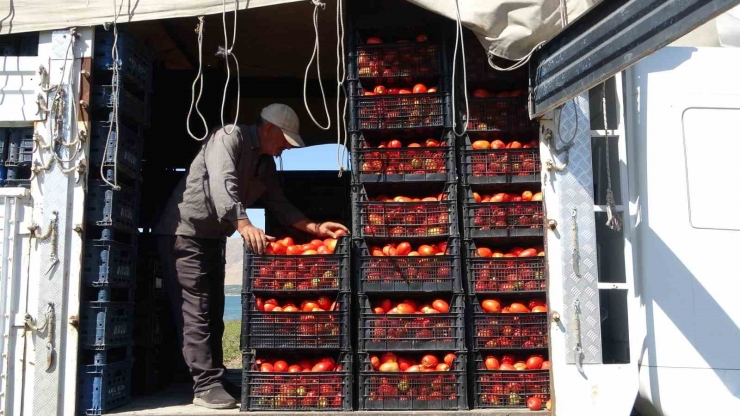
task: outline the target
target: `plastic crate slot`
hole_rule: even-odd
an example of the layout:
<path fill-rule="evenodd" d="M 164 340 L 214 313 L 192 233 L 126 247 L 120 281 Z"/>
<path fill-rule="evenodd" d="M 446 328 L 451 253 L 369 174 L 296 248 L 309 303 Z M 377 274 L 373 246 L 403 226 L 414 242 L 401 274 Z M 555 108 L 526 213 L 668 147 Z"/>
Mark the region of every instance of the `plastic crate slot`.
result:
<path fill-rule="evenodd" d="M 256 296 L 252 294 L 244 295 L 243 302 L 242 337 L 242 348 L 259 349 L 269 348 L 276 349 L 345 349 L 350 347 L 349 334 L 349 293 L 339 293 L 336 298 L 336 310 L 328 312 L 263 312 L 258 310 L 256 306 Z"/>
<path fill-rule="evenodd" d="M 347 235 L 338 239 L 334 254 L 329 255 L 297 256 L 282 255 L 278 256 L 256 255 L 245 250 L 245 257 L 244 261 L 245 269 L 243 287 L 250 292 L 313 292 L 350 291 L 349 281 L 350 267 L 349 259 L 350 239 Z"/>
<path fill-rule="evenodd" d="M 373 370 L 370 361 L 369 354 L 365 353 L 358 354 L 362 361 L 362 367 L 359 374 L 360 396 L 360 410 L 467 410 L 466 352 L 458 352 L 451 370 L 442 372 L 382 372 Z"/>
<path fill-rule="evenodd" d="M 341 352 L 336 362 L 342 366 L 342 371 L 318 373 L 314 372 L 298 373 L 291 373 L 259 372 L 255 362 L 257 354 L 253 351 L 243 353 L 243 373 L 241 411 L 257 411 L 261 410 L 280 411 L 352 411 L 352 358 L 351 353 Z M 280 359 L 288 360 L 288 356 L 280 356 Z M 303 353 L 297 360 L 307 357 Z"/>
<path fill-rule="evenodd" d="M 80 339 L 81 344 L 87 348 L 100 349 L 130 345 L 133 338 L 133 305 L 129 303 L 107 302 L 83 302 L 81 310 Z"/>
<path fill-rule="evenodd" d="M 472 238 L 534 236 L 542 236 L 544 232 L 544 224 L 543 207 L 541 202 L 505 202 L 503 203 L 478 203 L 466 204 L 463 212 L 466 230 L 466 237 Z"/>
<path fill-rule="evenodd" d="M 98 416 L 131 401 L 131 385 L 132 363 L 130 357 L 121 361 L 115 362 L 97 361 L 92 364 L 82 366 L 79 373 L 78 382 L 78 413 L 87 416 Z"/>
<path fill-rule="evenodd" d="M 119 228 L 131 232 L 136 232 L 138 224 L 138 205 L 140 197 L 139 193 L 123 185 L 119 191 L 115 191 L 100 180 L 92 180 L 88 187 L 88 194 L 86 199 L 88 217 L 100 226 Z"/>
<path fill-rule="evenodd" d="M 510 371 L 486 370 L 482 354 L 476 354 L 474 369 L 474 395 L 476 408 L 527 408 L 526 402 L 529 397 L 539 397 L 543 403 L 550 399 L 550 372 L 546 370 L 524 371 Z"/>
<path fill-rule="evenodd" d="M 102 163 L 104 167 L 116 166 L 119 171 L 136 180 L 140 175 L 143 146 L 143 141 L 141 137 L 120 123 L 118 126 L 118 135 L 116 135 L 116 127 L 114 124 L 110 129 L 110 123 L 104 122 L 93 122 L 92 129 L 92 137 L 90 143 L 90 158 L 93 163 Z M 105 159 L 102 158 L 105 153 Z"/>
<path fill-rule="evenodd" d="M 359 235 L 366 238 L 401 238 L 458 236 L 457 223 L 456 190 L 455 186 L 450 186 L 442 193 L 446 199 L 432 202 L 409 202 L 393 203 L 373 201 L 369 201 L 364 191 L 360 202 L 357 203 L 359 214 Z"/>
<path fill-rule="evenodd" d="M 114 241 L 98 240 L 94 240 L 88 243 L 85 252 L 85 260 L 83 268 L 84 281 L 88 284 L 95 286 L 102 286 L 106 285 L 123 286 L 132 285 L 134 280 L 136 256 L 137 252 L 135 246 L 119 243 Z"/>
<path fill-rule="evenodd" d="M 34 128 L 13 128 L 9 130 L 8 149 L 7 158 L 5 161 L 5 165 L 9 167 L 21 165 L 30 165 L 33 160 L 34 136 Z"/>
<path fill-rule="evenodd" d="M 462 150 L 461 159 L 461 165 L 465 178 L 466 184 L 527 183 L 539 183 L 542 168 L 538 148 L 528 149 L 473 150 L 468 146 Z"/>
<path fill-rule="evenodd" d="M 530 120 L 529 116 L 526 96 L 520 96 L 522 97 L 470 98 L 469 103 L 469 117 L 468 121 L 469 131 L 495 131 L 518 132 L 536 130 L 538 126 L 537 122 Z"/>
<path fill-rule="evenodd" d="M 548 347 L 548 332 L 549 326 L 547 313 L 484 313 L 477 299 L 473 299 L 473 346 L 475 350 L 507 350 L 530 349 L 544 349 Z"/>
<path fill-rule="evenodd" d="M 449 112 L 448 107 L 449 97 L 448 93 L 426 93 L 424 94 L 387 95 L 354 97 L 353 101 L 355 105 L 354 111 L 356 112 L 354 130 L 382 130 L 439 127 L 448 126 Z"/>
<path fill-rule="evenodd" d="M 368 79 L 391 85 L 395 84 L 399 78 L 408 81 L 419 79 L 426 79 L 441 76 L 440 53 L 441 47 L 435 43 L 427 42 L 414 43 L 370 45 L 357 46 L 357 52 L 351 54 L 356 63 L 358 78 L 363 79 Z"/>
<path fill-rule="evenodd" d="M 448 254 L 435 256 L 399 257 L 378 257 L 370 255 L 367 244 L 363 241 L 358 248 L 359 292 L 363 293 L 374 292 L 449 292 L 462 293 L 460 261 L 459 239 L 451 237 L 448 241 Z"/>
<path fill-rule="evenodd" d="M 464 296 L 458 295 L 448 298 L 450 309 L 449 313 L 427 314 L 423 315 L 377 314 L 373 312 L 371 300 L 366 296 L 361 295 L 359 299 L 360 307 L 360 320 L 358 334 L 358 350 L 363 351 L 455 351 L 464 349 Z"/>

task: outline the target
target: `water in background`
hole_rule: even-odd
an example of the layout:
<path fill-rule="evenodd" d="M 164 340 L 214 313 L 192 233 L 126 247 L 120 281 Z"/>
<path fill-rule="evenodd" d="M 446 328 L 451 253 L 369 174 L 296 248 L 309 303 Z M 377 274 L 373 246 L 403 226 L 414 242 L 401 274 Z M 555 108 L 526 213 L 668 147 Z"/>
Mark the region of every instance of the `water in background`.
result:
<path fill-rule="evenodd" d="M 241 296 L 235 295 L 226 295 L 225 298 L 225 302 L 224 321 L 241 320 L 241 310 L 242 306 L 241 303 Z"/>

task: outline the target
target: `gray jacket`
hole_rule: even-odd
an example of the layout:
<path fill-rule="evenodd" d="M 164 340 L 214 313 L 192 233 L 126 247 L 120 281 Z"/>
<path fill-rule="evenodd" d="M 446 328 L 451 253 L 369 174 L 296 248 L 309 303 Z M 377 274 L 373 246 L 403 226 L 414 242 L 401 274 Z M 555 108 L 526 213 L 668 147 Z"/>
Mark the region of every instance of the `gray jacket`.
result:
<path fill-rule="evenodd" d="M 249 207 L 259 200 L 283 225 L 289 225 L 304 219 L 304 215 L 287 200 L 281 188 L 277 175 L 275 161 L 270 155 L 259 155 L 259 143 L 256 126 L 237 125 L 229 135 L 221 128 L 214 130 L 204 142 L 183 179 L 179 183 L 168 201 L 164 211 L 153 231 L 161 235 L 178 235 L 203 238 L 221 238 L 232 234 L 235 230 L 231 221 L 246 218 L 245 207 Z"/>

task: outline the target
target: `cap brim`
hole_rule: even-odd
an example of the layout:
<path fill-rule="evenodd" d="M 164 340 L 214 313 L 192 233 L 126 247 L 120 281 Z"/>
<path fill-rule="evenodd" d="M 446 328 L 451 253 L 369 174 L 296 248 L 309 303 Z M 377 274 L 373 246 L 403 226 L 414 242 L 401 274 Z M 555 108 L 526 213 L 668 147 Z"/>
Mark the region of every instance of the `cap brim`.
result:
<path fill-rule="evenodd" d="M 301 147 L 305 147 L 305 144 L 299 134 L 287 131 L 288 130 L 282 129 L 281 130 L 283 133 L 286 140 L 291 146 L 301 148 Z"/>

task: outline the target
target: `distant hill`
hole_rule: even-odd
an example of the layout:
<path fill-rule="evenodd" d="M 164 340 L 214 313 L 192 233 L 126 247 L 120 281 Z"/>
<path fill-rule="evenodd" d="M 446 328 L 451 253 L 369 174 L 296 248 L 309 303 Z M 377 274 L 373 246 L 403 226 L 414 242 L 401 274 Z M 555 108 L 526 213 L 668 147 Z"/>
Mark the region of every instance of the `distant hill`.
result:
<path fill-rule="evenodd" d="M 241 238 L 228 238 L 226 248 L 226 258 L 225 281 L 225 285 L 229 286 L 238 285 L 240 288 L 242 284 L 243 264 L 243 242 Z"/>

